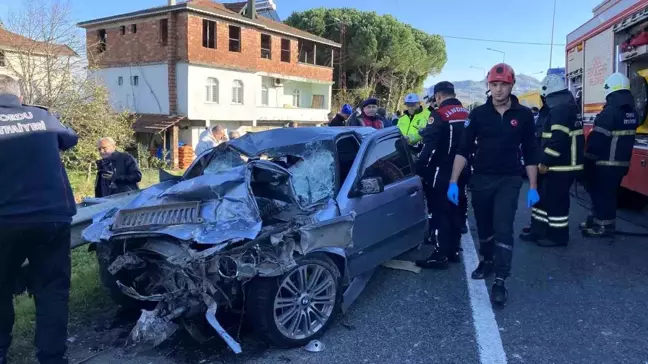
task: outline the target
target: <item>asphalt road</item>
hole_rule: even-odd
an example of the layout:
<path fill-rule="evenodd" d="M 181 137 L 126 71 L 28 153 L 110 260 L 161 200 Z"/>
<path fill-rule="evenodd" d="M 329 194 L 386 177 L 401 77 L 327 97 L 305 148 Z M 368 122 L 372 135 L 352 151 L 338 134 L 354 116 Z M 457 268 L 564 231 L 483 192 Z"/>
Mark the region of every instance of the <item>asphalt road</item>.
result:
<path fill-rule="evenodd" d="M 244 353 L 238 356 L 230 353 L 218 338 L 200 346 L 182 335 L 152 352 L 125 358 L 118 349 L 106 351 L 85 363 L 117 363 L 134 364 L 157 363 L 354 363 L 489 363 L 648 363 L 648 238 L 630 237 L 602 240 L 582 239 L 577 227 L 587 214 L 587 210 L 573 201 L 571 214 L 572 239 L 568 248 L 543 248 L 516 240 L 512 277 L 506 282 L 510 292 L 510 302 L 505 309 L 495 310 L 479 301 L 475 292 L 486 289 L 480 281 L 468 287 L 465 267 L 461 264 L 453 265 L 449 271 L 423 271 L 419 274 L 382 268 L 377 271 L 366 289 L 347 314 L 339 318 L 322 339 L 326 349 L 318 353 L 309 353 L 302 349 L 284 350 L 268 347 L 243 333 L 242 342 Z M 524 204 L 525 189 L 521 194 L 516 227 L 517 232 L 529 222 L 530 215 Z M 71 351 L 76 362 L 90 354 L 81 347 Z M 407 254 L 413 260 L 426 252 L 416 251 Z M 637 229 L 621 221 L 618 226 L 624 230 Z M 500 358 L 491 354 L 503 353 Z"/>

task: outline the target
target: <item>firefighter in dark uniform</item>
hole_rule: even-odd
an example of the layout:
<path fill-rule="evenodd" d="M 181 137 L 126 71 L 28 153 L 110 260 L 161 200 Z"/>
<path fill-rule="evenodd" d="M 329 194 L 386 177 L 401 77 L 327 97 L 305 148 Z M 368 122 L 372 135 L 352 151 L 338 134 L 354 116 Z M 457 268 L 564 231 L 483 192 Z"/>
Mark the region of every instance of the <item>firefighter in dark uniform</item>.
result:
<path fill-rule="evenodd" d="M 434 98 L 439 107 L 437 111 L 432 109 L 426 127 L 419 132 L 423 138 L 423 147 L 417 162 L 417 169 L 423 177 L 427 188 L 432 190 L 428 195 L 433 196 L 430 205 L 435 226 L 438 233 L 436 249 L 427 259 L 416 261 L 417 265 L 426 268 L 447 269 L 449 262 L 460 262 L 460 244 L 462 227 L 465 226 L 464 212 L 462 208 L 448 201 L 446 194 L 450 180 L 454 160 L 461 138 L 465 122 L 470 112 L 456 98 L 454 86 L 451 82 L 444 81 L 434 85 Z M 469 170 L 465 169 L 458 181 L 459 189 L 464 192 L 467 181 Z M 461 193 L 460 197 L 463 203 L 467 204 L 465 193 Z"/>
<path fill-rule="evenodd" d="M 473 170 L 470 183 L 470 188 L 480 244 L 480 253 L 483 258 L 472 275 L 472 279 L 483 279 L 495 273 L 496 277 L 492 290 L 491 299 L 495 304 L 504 304 L 508 301 L 505 280 L 510 274 L 514 240 L 513 227 L 518 204 L 519 193 L 523 183 L 520 171 L 519 149 L 521 145 L 530 187 L 527 194 L 527 206 L 531 207 L 538 202 L 537 181 L 538 149 L 534 134 L 534 122 L 531 110 L 523 106 L 511 92 L 515 83 L 515 73 L 509 65 L 502 63 L 494 66 L 488 74 L 487 78 L 490 95 L 485 104 L 474 109 L 466 121 L 461 143 L 455 159 L 452 175 L 447 194 L 448 199 L 458 205 L 460 195 L 458 181 L 469 157 L 474 153 Z"/>
<path fill-rule="evenodd" d="M 541 201 L 532 208 L 532 216 L 531 231 L 524 232 L 519 236 L 522 240 L 534 242 L 541 246 L 567 246 L 569 239 L 569 217 L 570 199 L 569 190 L 577 176 L 583 169 L 583 153 L 584 141 L 582 125 L 579 115 L 579 109 L 573 96 L 567 88 L 564 78 L 559 75 L 549 75 L 543 80 L 542 91 L 544 106 L 548 111 L 539 116 L 545 120 L 537 120 L 543 125 L 539 167 L 538 188 Z"/>
<path fill-rule="evenodd" d="M 28 259 L 28 288 L 35 299 L 36 313 L 36 355 L 40 363 L 63 364 L 68 362 L 65 356 L 66 350 L 71 263 L 70 258 L 70 226 L 76 207 L 71 188 L 59 152 L 70 149 L 76 145 L 78 138 L 73 131 L 63 126 L 55 116 L 44 108 L 22 105 L 19 83 L 7 76 L 0 76 L 0 167 L 0 180 L 2 184 L 0 191 L 0 364 L 7 363 L 6 356 L 11 343 L 14 319 L 13 296 L 17 273 L 24 261 Z"/>
<path fill-rule="evenodd" d="M 582 233 L 588 237 L 601 237 L 612 236 L 615 232 L 616 207 L 617 201 L 616 194 L 624 177 L 628 172 L 635 141 L 636 130 L 639 125 L 638 114 L 635 108 L 628 78 L 620 73 L 614 73 L 605 81 L 604 88 L 606 96 L 606 103 L 602 111 L 595 119 L 593 128 L 587 139 L 585 150 L 585 170 L 587 189 L 592 202 L 592 214 L 581 226 Z"/>

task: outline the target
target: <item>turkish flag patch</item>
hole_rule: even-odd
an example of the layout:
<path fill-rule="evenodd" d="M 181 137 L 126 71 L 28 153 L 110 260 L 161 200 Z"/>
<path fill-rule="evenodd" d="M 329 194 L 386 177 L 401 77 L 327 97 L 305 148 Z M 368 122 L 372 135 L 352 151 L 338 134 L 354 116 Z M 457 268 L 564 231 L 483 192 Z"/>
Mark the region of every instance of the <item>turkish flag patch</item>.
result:
<path fill-rule="evenodd" d="M 510 122 L 512 127 L 517 127 L 518 125 L 518 121 L 516 119 L 512 119 L 514 120 L 510 120 L 512 121 Z"/>

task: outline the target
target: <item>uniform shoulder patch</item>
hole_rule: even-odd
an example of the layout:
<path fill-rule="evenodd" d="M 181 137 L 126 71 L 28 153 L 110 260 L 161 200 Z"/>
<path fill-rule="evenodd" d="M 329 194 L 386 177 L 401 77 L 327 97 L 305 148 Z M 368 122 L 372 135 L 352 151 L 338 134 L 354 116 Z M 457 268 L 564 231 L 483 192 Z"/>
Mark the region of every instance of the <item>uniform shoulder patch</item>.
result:
<path fill-rule="evenodd" d="M 428 125 L 432 125 L 435 121 L 435 118 L 432 116 L 431 115 L 428 119 L 427 123 Z"/>
<path fill-rule="evenodd" d="M 471 121 L 470 119 L 466 119 L 464 123 L 464 127 L 466 128 L 470 125 Z"/>

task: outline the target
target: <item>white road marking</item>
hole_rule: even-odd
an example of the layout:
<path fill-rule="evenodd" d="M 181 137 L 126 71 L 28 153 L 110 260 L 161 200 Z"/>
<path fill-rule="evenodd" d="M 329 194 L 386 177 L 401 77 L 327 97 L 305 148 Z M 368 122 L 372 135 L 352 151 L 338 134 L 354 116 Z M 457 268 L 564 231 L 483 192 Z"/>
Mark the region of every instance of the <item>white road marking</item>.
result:
<path fill-rule="evenodd" d="M 472 314 L 479 354 L 481 364 L 507 364 L 507 358 L 504 350 L 499 330 L 492 307 L 487 287 L 484 280 L 472 280 L 471 275 L 472 271 L 476 268 L 479 262 L 478 256 L 472 236 L 469 229 L 468 233 L 462 235 L 461 243 L 463 251 L 463 259 Z"/>

